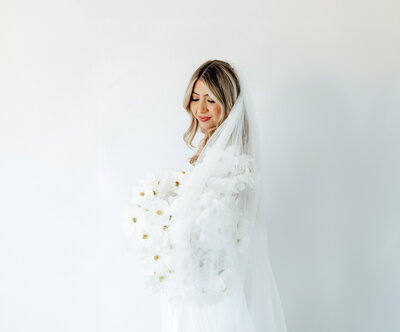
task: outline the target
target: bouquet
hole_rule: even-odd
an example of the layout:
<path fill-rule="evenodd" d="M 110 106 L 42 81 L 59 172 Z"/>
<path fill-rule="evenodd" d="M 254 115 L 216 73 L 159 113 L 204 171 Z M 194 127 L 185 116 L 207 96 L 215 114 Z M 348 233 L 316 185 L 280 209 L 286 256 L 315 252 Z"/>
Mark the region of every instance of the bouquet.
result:
<path fill-rule="evenodd" d="M 127 236 L 131 241 L 132 248 L 136 258 L 144 264 L 146 279 L 145 289 L 150 287 L 155 293 L 161 289 L 167 284 L 171 283 L 173 278 L 171 277 L 174 272 L 174 267 L 171 256 L 171 252 L 173 245 L 170 235 L 170 227 L 174 220 L 174 214 L 172 210 L 172 204 L 177 196 L 181 185 L 187 176 L 191 169 L 187 167 L 184 171 L 160 171 L 148 174 L 136 185 L 132 188 L 132 205 L 125 207 L 123 215 L 123 227 Z"/>
<path fill-rule="evenodd" d="M 201 304 L 215 302 L 231 292 L 235 278 L 235 267 L 236 261 L 233 255 L 239 254 L 247 248 L 251 230 L 251 223 L 247 216 L 243 215 L 239 193 L 255 185 L 257 178 L 253 168 L 253 157 L 246 154 L 236 154 L 228 148 L 223 151 L 209 149 L 207 157 L 213 159 L 214 172 L 200 184 L 196 182 L 200 165 L 195 167 L 191 166 L 181 171 L 148 173 L 133 189 L 132 205 L 125 209 L 124 226 L 126 233 L 131 240 L 131 245 L 136 257 L 143 262 L 147 278 L 145 288 L 150 288 L 156 293 L 162 289 L 167 291 L 171 298 L 184 296 L 190 302 Z M 195 202 L 189 199 L 189 207 L 186 199 L 195 193 Z"/>

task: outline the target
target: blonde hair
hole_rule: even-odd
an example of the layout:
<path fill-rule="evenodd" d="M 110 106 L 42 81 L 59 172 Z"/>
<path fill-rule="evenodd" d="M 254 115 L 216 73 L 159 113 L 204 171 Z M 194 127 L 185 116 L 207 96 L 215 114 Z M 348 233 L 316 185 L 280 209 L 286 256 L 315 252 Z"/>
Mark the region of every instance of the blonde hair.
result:
<path fill-rule="evenodd" d="M 190 163 L 194 163 L 198 157 L 208 140 L 218 127 L 228 116 L 240 92 L 240 87 L 239 80 L 232 66 L 227 62 L 220 60 L 208 60 L 199 67 L 193 74 L 189 82 L 183 98 L 183 106 L 191 117 L 191 124 L 184 134 L 183 138 L 187 145 L 192 148 L 196 148 L 192 143 L 195 136 L 199 128 L 199 123 L 197 119 L 193 114 L 190 108 L 190 103 L 194 85 L 198 80 L 202 80 L 205 83 L 216 98 L 218 103 L 221 107 L 221 114 L 216 126 L 205 132 L 204 138 L 200 141 L 197 152 L 190 158 Z"/>

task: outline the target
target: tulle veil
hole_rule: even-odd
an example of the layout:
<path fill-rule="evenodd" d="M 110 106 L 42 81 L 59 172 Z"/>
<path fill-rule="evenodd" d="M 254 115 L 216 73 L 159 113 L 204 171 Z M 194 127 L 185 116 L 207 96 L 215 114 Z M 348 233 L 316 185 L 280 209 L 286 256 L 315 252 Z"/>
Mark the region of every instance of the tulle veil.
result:
<path fill-rule="evenodd" d="M 267 239 L 267 225 L 268 217 L 263 203 L 266 198 L 265 189 L 262 185 L 265 174 L 264 160 L 257 123 L 259 119 L 254 108 L 244 75 L 235 67 L 241 86 L 240 93 L 229 115 L 210 138 L 200 154 L 187 182 L 183 184 L 175 205 L 176 219 L 173 230 L 175 247 L 174 258 L 176 265 L 176 285 L 173 291 L 163 291 L 161 295 L 162 327 L 165 332 L 286 332 L 286 324 L 279 294 L 270 263 Z M 210 179 L 220 179 L 243 175 L 234 171 L 245 168 L 255 181 L 252 186 L 244 186 L 232 196 L 235 200 L 213 198 L 207 205 L 208 209 L 196 210 L 201 203 L 203 197 L 214 190 L 222 195 L 227 182 L 222 181 L 216 185 L 210 184 Z M 230 214 L 233 207 L 240 209 L 240 220 L 245 220 L 243 230 L 239 231 L 234 222 L 235 217 Z M 199 246 L 193 237 L 194 231 L 204 236 L 206 240 Z M 197 257 L 206 263 L 199 269 Z M 200 223 L 195 221 L 199 215 L 204 216 Z"/>

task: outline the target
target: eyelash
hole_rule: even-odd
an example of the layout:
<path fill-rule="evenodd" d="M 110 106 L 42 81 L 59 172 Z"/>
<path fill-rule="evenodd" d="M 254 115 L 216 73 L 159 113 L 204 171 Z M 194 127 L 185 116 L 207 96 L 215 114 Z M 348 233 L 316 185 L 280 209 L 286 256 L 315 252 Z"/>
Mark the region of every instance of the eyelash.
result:
<path fill-rule="evenodd" d="M 198 101 L 200 99 L 193 99 L 193 98 L 190 100 L 194 101 Z M 215 103 L 215 101 L 208 100 L 208 102 L 213 103 Z"/>

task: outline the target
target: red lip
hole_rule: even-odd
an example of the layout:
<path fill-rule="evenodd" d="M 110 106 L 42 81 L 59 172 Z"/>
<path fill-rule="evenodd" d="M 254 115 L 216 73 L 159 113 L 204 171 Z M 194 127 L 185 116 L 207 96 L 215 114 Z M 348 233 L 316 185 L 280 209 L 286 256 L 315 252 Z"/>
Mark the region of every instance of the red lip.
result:
<path fill-rule="evenodd" d="M 212 118 L 210 117 L 201 117 L 199 116 L 200 121 L 204 121 L 203 122 L 208 120 Z"/>

